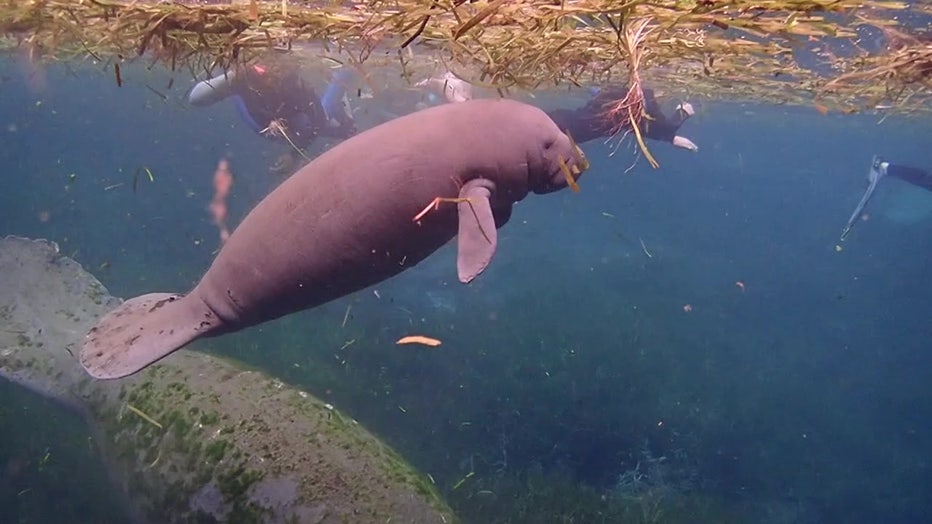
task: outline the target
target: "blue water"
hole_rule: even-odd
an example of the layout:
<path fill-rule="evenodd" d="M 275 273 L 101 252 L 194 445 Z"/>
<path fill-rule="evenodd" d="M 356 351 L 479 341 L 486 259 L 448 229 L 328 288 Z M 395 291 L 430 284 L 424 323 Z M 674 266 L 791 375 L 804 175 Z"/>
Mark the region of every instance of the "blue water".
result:
<path fill-rule="evenodd" d="M 530 197 L 516 206 L 490 268 L 468 287 L 456 282 L 454 244 L 387 283 L 305 313 L 196 346 L 255 364 L 334 403 L 389 442 L 418 468 L 431 474 L 456 510 L 473 522 L 533 522 L 504 493 L 544 492 L 547 481 L 582 498 L 629 489 L 630 472 L 661 463 L 669 489 L 714 500 L 742 522 L 910 523 L 932 521 L 932 321 L 932 276 L 932 195 L 892 180 L 883 182 L 868 211 L 843 244 L 837 237 L 861 195 L 873 153 L 895 162 L 932 169 L 932 120 L 919 118 L 821 114 L 812 108 L 694 100 L 698 112 L 680 131 L 701 147 L 695 154 L 654 142 L 649 145 L 662 166 L 655 171 L 642 159 L 626 174 L 634 159 L 629 145 L 610 158 L 611 148 L 596 141 L 584 146 L 593 166 L 581 180 L 582 191 Z M 256 136 L 239 120 L 231 103 L 198 110 L 184 105 L 185 76 L 169 91 L 166 72 L 126 66 L 123 87 L 115 86 L 110 70 L 73 64 L 48 67 L 45 90 L 31 90 L 12 61 L 0 65 L 0 233 L 54 239 L 118 296 L 189 289 L 207 268 L 219 243 L 206 209 L 212 194 L 211 178 L 219 158 L 229 158 L 236 180 L 230 204 L 232 226 L 276 184 L 267 167 L 288 148 Z M 14 409 L 24 399 L 6 388 L 0 391 L 6 409 L 0 419 L 0 466 L 8 464 L 1 483 L 55 500 L 58 482 L 37 473 L 45 448 L 56 445 L 60 434 L 35 431 L 37 441 L 18 445 L 8 429 L 36 423 Z M 445 343 L 434 351 L 396 347 L 393 340 L 411 332 L 435 336 Z M 553 503 L 554 523 L 567 517 L 554 496 L 536 497 L 535 504 Z M 321 326 L 339 326 L 346 315 L 348 335 L 320 332 Z M 133 192 L 133 176 L 143 166 L 155 177 L 140 176 Z M 343 350 L 327 341 L 335 339 L 355 341 Z M 19 515 L 43 521 L 22 505 Z"/>

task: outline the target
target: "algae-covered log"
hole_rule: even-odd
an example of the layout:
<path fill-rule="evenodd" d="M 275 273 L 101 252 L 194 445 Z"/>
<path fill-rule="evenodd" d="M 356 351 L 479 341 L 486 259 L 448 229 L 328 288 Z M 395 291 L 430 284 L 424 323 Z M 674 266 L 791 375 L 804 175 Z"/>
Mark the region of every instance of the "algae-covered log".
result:
<path fill-rule="evenodd" d="M 92 381 L 75 359 L 75 347 L 96 319 L 118 303 L 94 277 L 84 271 L 77 262 L 59 254 L 55 243 L 8 236 L 0 241 L 0 375 L 85 413 L 112 472 L 144 519 L 153 522 L 453 522 L 453 518 L 427 478 L 414 472 L 401 458 L 348 417 L 310 395 L 263 374 L 208 355 L 187 351 L 124 381 Z"/>

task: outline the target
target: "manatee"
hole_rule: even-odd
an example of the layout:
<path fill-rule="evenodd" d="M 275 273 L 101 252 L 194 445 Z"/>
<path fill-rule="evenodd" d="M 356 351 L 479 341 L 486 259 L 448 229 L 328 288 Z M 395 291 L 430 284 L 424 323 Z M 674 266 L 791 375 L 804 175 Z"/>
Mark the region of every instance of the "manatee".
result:
<path fill-rule="evenodd" d="M 306 165 L 257 204 L 230 236 L 199 283 L 187 294 L 151 293 L 126 300 L 86 333 L 79 358 L 89 375 L 103 380 L 129 376 L 199 338 L 227 334 L 331 301 L 380 282 L 414 266 L 457 236 L 457 269 L 460 282 L 469 283 L 489 265 L 497 245 L 497 229 L 509 221 L 514 203 L 532 193 L 545 194 L 573 185 L 588 165 L 582 152 L 541 109 L 520 102 L 501 99 L 482 99 L 428 108 L 381 124 L 342 142 Z"/>

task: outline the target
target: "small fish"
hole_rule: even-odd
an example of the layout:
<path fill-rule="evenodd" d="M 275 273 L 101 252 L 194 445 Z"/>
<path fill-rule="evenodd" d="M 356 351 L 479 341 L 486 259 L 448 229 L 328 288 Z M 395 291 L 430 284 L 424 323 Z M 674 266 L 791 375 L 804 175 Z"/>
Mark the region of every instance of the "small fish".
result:
<path fill-rule="evenodd" d="M 424 336 L 415 335 L 411 336 L 407 336 L 403 337 L 396 342 L 396 344 L 422 344 L 427 346 L 434 347 L 441 345 L 441 341 L 437 339 Z"/>

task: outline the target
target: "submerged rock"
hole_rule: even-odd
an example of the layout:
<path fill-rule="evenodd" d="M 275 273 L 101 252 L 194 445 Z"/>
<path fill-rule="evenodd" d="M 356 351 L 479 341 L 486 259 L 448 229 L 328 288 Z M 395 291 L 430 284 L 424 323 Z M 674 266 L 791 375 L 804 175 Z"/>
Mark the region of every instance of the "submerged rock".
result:
<path fill-rule="evenodd" d="M 416 473 L 403 459 L 350 418 L 307 393 L 289 386 L 263 373 L 217 357 L 184 350 L 134 376 L 118 381 L 95 381 L 84 372 L 76 358 L 83 335 L 104 314 L 120 302 L 76 262 L 59 254 L 55 243 L 8 236 L 0 241 L 0 375 L 85 414 L 114 477 L 144 522 L 363 522 L 447 523 L 455 520 L 427 477 Z"/>

